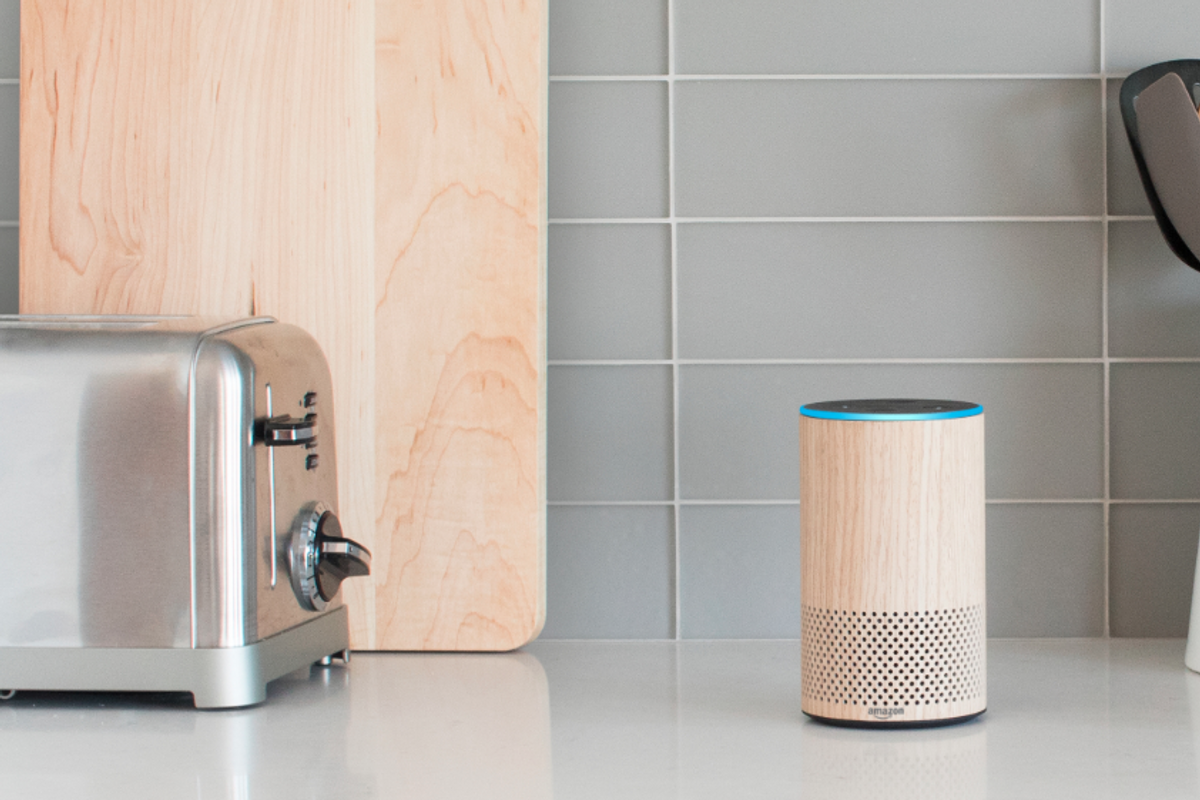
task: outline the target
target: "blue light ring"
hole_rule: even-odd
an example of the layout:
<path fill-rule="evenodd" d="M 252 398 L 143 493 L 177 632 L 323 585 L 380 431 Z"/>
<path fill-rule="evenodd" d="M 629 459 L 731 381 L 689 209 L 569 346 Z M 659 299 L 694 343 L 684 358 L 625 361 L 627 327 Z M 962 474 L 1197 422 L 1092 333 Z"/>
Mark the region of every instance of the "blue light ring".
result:
<path fill-rule="evenodd" d="M 897 414 L 829 411 L 812 409 L 801 406 L 800 415 L 812 418 L 845 421 L 876 421 L 887 422 L 910 421 L 931 421 L 956 419 L 982 415 L 984 410 L 980 404 L 970 408 L 938 412 L 906 414 L 902 413 Z"/>

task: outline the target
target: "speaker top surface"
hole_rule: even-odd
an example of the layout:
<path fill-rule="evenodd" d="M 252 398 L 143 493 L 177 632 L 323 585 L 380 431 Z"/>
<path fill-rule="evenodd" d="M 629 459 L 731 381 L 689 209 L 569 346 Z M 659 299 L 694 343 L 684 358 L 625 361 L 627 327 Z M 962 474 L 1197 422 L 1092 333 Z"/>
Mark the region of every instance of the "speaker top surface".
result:
<path fill-rule="evenodd" d="M 822 419 L 864 421 L 915 421 L 944 420 L 975 416 L 984 413 L 981 404 L 960 401 L 942 400 L 886 398 L 829 401 L 806 404 L 800 408 L 800 415 Z"/>

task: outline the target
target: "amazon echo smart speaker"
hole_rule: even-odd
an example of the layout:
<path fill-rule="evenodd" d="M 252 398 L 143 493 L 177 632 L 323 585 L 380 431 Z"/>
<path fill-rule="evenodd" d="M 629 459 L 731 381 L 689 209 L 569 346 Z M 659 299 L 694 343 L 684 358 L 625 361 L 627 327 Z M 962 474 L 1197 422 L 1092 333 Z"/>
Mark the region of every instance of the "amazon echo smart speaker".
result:
<path fill-rule="evenodd" d="M 812 403 L 800 408 L 802 711 L 813 718 L 830 723 L 866 727 L 917 727 L 956 723 L 981 714 L 986 708 L 985 524 L 984 415 L 979 404 L 944 400 L 878 399 Z"/>

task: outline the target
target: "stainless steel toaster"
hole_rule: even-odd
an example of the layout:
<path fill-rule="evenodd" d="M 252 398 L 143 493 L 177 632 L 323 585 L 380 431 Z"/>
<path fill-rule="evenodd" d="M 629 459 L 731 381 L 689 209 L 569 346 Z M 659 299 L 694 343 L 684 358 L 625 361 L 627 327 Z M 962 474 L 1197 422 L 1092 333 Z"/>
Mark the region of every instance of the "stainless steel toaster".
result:
<path fill-rule="evenodd" d="M 11 558 L 0 588 L 0 690 L 190 691 L 199 708 L 244 706 L 264 701 L 268 681 L 310 664 L 349 654 L 347 616 L 338 591 L 342 579 L 369 572 L 370 553 L 343 535 L 337 517 L 337 478 L 330 374 L 319 345 L 303 330 L 265 317 L 225 320 L 185 317 L 0 317 L 0 505 L 5 517 L 0 539 Z"/>

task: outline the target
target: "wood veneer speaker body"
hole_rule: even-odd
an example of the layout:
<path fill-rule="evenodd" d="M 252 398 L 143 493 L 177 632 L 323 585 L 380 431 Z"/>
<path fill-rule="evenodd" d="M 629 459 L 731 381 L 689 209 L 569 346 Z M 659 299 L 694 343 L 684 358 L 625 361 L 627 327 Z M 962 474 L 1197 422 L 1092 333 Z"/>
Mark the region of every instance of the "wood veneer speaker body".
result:
<path fill-rule="evenodd" d="M 803 712 L 817 719 L 844 724 L 887 727 L 946 724 L 974 716 L 986 709 L 986 658 L 984 419 L 980 405 L 946 401 L 880 400 L 809 404 L 801 409 L 800 430 Z"/>

